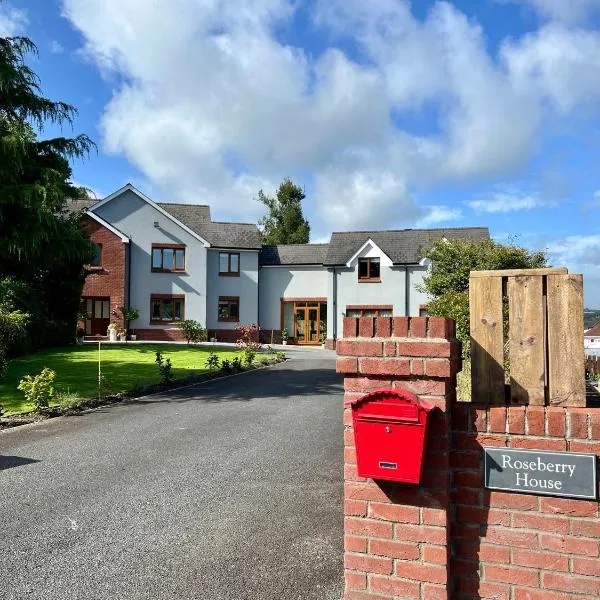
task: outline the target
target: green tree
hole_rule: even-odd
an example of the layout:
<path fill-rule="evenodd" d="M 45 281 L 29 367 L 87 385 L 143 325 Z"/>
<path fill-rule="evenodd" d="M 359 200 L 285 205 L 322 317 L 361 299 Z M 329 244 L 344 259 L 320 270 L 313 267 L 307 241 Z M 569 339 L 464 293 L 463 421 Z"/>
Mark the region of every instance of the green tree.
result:
<path fill-rule="evenodd" d="M 547 259 L 544 252 L 531 251 L 512 243 L 505 245 L 491 239 L 477 240 L 449 240 L 443 239 L 437 241 L 422 254 L 431 261 L 431 270 L 424 278 L 422 289 L 430 298 L 427 305 L 429 314 L 448 317 L 454 319 L 457 325 L 457 337 L 462 340 L 464 355 L 470 355 L 469 282 L 469 273 L 474 270 L 494 270 L 540 268 L 547 267 Z"/>
<path fill-rule="evenodd" d="M 3 294 L 5 312 L 17 311 L 28 315 L 28 330 L 34 346 L 62 343 L 73 338 L 77 308 L 85 275 L 83 265 L 93 257 L 92 246 L 80 227 L 80 214 L 70 214 L 65 210 L 68 199 L 87 197 L 85 189 L 72 185 L 69 160 L 87 156 L 95 144 L 86 136 L 38 139 L 46 124 L 71 125 L 76 114 L 75 108 L 63 102 L 52 101 L 41 94 L 39 78 L 26 63 L 27 56 L 38 52 L 35 44 L 26 37 L 0 38 L 0 284 Z M 12 351 L 5 338 L 2 350 L 5 354 Z"/>
<path fill-rule="evenodd" d="M 288 177 L 280 184 L 275 198 L 265 195 L 261 189 L 258 195 L 258 200 L 268 208 L 268 214 L 259 220 L 259 226 L 263 243 L 268 245 L 289 244 L 301 244 L 309 242 L 310 228 L 308 221 L 303 217 L 302 202 L 306 196 L 301 188 L 295 184 Z"/>

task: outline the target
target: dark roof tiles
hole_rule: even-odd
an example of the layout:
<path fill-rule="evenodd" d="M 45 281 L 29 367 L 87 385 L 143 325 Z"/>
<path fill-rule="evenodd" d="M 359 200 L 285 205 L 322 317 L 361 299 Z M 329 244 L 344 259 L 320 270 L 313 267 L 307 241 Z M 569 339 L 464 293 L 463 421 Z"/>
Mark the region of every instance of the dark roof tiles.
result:
<path fill-rule="evenodd" d="M 322 265 L 328 250 L 330 244 L 291 244 L 289 245 L 263 246 L 259 256 L 259 264 L 262 266 L 287 265 Z"/>

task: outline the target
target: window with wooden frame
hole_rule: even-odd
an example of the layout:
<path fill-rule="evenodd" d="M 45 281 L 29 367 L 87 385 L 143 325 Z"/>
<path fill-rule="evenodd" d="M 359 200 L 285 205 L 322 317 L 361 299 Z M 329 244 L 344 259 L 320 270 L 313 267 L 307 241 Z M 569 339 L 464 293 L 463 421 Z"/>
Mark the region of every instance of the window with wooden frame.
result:
<path fill-rule="evenodd" d="M 362 306 L 355 305 L 346 307 L 346 317 L 389 317 L 393 316 L 393 306 L 389 305 L 366 305 Z"/>
<path fill-rule="evenodd" d="M 358 280 L 361 282 L 380 282 L 380 259 L 368 257 L 366 258 L 359 258 L 358 263 Z"/>
<path fill-rule="evenodd" d="M 185 319 L 185 295 L 175 295 L 151 294 L 150 319 L 151 324 L 157 324 L 178 323 Z"/>
<path fill-rule="evenodd" d="M 152 261 L 151 268 L 152 272 L 185 272 L 185 245 L 161 244 L 152 244 Z"/>
<path fill-rule="evenodd" d="M 102 244 L 96 243 L 93 244 L 94 250 L 94 256 L 91 262 L 90 261 L 90 266 L 95 267 L 101 267 L 102 265 Z"/>
<path fill-rule="evenodd" d="M 240 254 L 231 252 L 219 252 L 219 276 L 239 276 L 240 272 Z"/>
<path fill-rule="evenodd" d="M 224 296 L 220 296 L 218 302 L 218 321 L 233 322 L 239 322 L 239 297 Z"/>

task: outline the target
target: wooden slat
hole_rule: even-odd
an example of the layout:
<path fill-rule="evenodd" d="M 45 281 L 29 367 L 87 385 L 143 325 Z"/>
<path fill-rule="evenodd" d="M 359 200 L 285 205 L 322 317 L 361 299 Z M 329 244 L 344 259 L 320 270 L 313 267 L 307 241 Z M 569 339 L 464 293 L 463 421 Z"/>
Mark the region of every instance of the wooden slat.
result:
<path fill-rule="evenodd" d="M 543 278 L 538 275 L 515 277 L 511 278 L 508 283 L 509 311 L 509 340 L 511 403 L 518 404 L 545 405 L 545 368 L 544 331 Z"/>
<path fill-rule="evenodd" d="M 540 275 L 565 274 L 569 273 L 567 268 L 541 268 L 539 269 L 525 269 L 503 270 L 470 271 L 470 278 L 493 277 L 514 277 Z"/>
<path fill-rule="evenodd" d="M 585 361 L 583 338 L 583 275 L 552 275 L 548 277 L 547 290 L 548 314 L 548 347 L 549 401 L 550 405 L 571 406 L 585 406 L 585 381 L 584 377 Z"/>
<path fill-rule="evenodd" d="M 503 346 L 502 287 L 502 278 L 491 277 L 471 279 L 469 291 L 470 303 L 470 329 L 472 345 L 472 400 L 476 402 L 500 404 L 505 403 L 504 388 Z"/>

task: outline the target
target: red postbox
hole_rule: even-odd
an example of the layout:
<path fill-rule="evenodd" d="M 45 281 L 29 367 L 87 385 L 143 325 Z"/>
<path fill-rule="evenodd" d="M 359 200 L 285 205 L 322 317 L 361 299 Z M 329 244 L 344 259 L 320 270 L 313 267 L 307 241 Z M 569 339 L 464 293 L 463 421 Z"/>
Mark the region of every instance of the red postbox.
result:
<path fill-rule="evenodd" d="M 421 477 L 425 437 L 431 407 L 421 402 L 414 394 L 401 390 L 388 390 L 384 389 L 370 393 L 351 403 L 357 461 L 358 476 L 369 478 L 419 484 Z"/>

